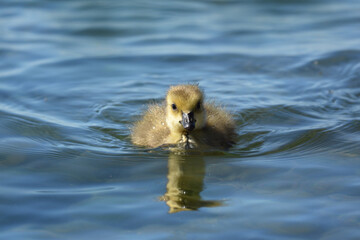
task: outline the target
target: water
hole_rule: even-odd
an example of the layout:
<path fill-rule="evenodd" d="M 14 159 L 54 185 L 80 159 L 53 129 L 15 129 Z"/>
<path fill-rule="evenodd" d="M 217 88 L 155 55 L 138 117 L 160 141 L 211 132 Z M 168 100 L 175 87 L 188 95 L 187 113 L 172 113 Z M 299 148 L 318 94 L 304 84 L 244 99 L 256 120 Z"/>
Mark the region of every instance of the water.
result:
<path fill-rule="evenodd" d="M 263 0 L 251 1 L 114 1 L 87 1 L 3 0 L 0 4 L 0 216 L 0 239 L 294 239 L 360 239 L 360 31 L 360 1 L 311 0 L 301 1 Z M 129 128 L 151 101 L 161 101 L 169 85 L 198 82 L 205 92 L 208 99 L 215 99 L 235 114 L 239 134 L 237 146 L 224 153 L 179 156 L 163 149 L 150 150 L 132 146 L 129 136 Z"/>

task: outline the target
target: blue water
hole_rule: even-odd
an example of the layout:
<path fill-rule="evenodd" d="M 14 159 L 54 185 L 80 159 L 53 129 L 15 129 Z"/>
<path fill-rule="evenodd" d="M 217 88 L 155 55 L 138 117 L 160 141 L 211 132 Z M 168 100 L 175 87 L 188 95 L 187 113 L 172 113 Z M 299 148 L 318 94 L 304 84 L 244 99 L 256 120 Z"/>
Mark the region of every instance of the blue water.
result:
<path fill-rule="evenodd" d="M 168 1 L 118 1 L 112 0 L 94 1 L 2 0 L 0 7 L 0 239 L 283 239 L 360 239 L 360 1 L 315 0 L 297 1 L 267 0 L 245 1 L 226 0 Z M 144 149 L 132 145 L 129 137 L 131 124 L 138 119 L 148 103 L 163 100 L 169 85 L 198 82 L 209 100 L 216 100 L 235 115 L 239 136 L 236 146 L 225 153 L 177 155 L 163 149 Z"/>

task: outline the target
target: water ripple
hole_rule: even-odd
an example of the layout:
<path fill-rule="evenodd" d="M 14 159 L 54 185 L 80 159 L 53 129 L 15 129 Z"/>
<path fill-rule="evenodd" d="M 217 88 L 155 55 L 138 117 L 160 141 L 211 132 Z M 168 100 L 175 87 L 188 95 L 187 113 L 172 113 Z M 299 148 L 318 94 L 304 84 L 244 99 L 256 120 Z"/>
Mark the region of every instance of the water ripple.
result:
<path fill-rule="evenodd" d="M 360 146 L 359 142 L 355 140 L 359 138 L 359 125 L 358 120 L 351 118 L 351 120 L 342 120 L 324 117 L 324 114 L 320 115 L 319 111 L 315 111 L 311 108 L 282 106 L 275 106 L 263 109 L 250 109 L 242 113 L 243 122 L 243 126 L 241 127 L 239 140 L 240 144 L 238 151 L 243 154 L 251 156 L 262 155 L 289 155 L 300 156 L 323 153 L 330 151 L 334 153 L 339 152 L 351 152 L 355 153 Z M 333 117 L 334 112 L 331 110 Z M 314 112 L 318 114 L 311 114 Z"/>

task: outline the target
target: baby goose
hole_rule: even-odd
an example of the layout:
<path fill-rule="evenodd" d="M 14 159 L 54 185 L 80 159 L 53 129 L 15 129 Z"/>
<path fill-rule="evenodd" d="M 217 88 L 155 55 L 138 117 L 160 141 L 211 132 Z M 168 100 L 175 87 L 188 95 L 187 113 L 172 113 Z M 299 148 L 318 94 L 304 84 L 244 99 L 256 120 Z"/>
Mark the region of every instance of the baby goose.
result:
<path fill-rule="evenodd" d="M 204 95 L 197 85 L 179 85 L 170 87 L 167 94 L 165 104 L 158 104 L 150 105 L 143 118 L 134 125 L 131 136 L 133 143 L 137 145 L 154 148 L 164 145 L 176 145 L 182 148 L 195 148 L 204 149 L 208 148 L 227 149 L 233 145 L 236 137 L 235 128 L 235 122 L 231 114 L 220 107 L 210 103 L 204 103 Z"/>

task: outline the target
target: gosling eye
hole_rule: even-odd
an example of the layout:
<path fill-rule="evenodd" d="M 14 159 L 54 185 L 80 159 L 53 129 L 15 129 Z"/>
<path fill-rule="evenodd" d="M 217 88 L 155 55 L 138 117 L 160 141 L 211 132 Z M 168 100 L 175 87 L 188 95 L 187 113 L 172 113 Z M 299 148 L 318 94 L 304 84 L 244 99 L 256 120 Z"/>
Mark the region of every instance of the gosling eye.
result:
<path fill-rule="evenodd" d="M 196 110 L 197 108 L 199 110 L 201 107 L 201 102 L 199 101 L 196 106 Z"/>
<path fill-rule="evenodd" d="M 176 104 L 172 104 L 171 106 L 173 110 L 177 110 L 177 108 Z"/>

